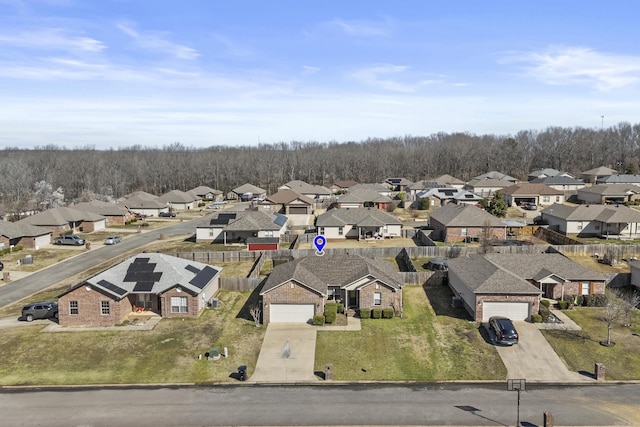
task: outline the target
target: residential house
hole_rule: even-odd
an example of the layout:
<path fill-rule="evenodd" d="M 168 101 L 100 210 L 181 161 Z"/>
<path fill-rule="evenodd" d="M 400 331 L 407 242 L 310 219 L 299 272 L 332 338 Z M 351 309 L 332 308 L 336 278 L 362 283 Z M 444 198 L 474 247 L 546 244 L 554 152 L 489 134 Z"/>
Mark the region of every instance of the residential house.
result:
<path fill-rule="evenodd" d="M 350 180 L 339 180 L 330 185 L 329 188 L 334 194 L 337 193 L 342 193 L 347 192 L 349 188 L 358 184 L 358 182 Z"/>
<path fill-rule="evenodd" d="M 457 204 L 449 203 L 431 213 L 429 221 L 430 225 L 433 230 L 431 234 L 433 239 L 445 242 L 459 242 L 477 240 L 488 235 L 492 238 L 503 239 L 507 238 L 507 232 L 508 224 L 478 207 L 465 204 Z"/>
<path fill-rule="evenodd" d="M 627 185 L 631 185 L 640 186 L 640 175 L 626 174 L 615 174 L 617 175 L 612 175 L 604 177 L 598 178 L 596 181 L 597 184 L 610 184 Z"/>
<path fill-rule="evenodd" d="M 516 254 L 507 254 L 492 253 L 447 260 L 449 285 L 457 297 L 464 301 L 464 306 L 476 322 L 486 322 L 492 316 L 504 316 L 516 320 L 529 320 L 532 314 L 538 314 L 540 297 L 560 299 L 565 296 L 603 294 L 605 290 L 606 275 L 591 270 L 558 253 Z"/>
<path fill-rule="evenodd" d="M 585 182 L 590 183 L 595 183 L 599 178 L 603 178 L 614 175 L 618 174 L 618 171 L 604 166 L 601 166 L 596 168 L 585 171 L 581 173 L 581 177 Z"/>
<path fill-rule="evenodd" d="M 233 243 L 246 243 L 248 238 L 278 238 L 286 232 L 287 217 L 278 213 L 269 213 L 245 210 L 246 211 L 228 212 L 230 211 L 218 212 L 210 216 L 196 227 L 196 242 L 211 242 L 228 244 Z"/>
<path fill-rule="evenodd" d="M 91 232 L 104 230 L 106 227 L 106 219 L 104 216 L 89 212 L 67 207 L 59 207 L 35 214 L 16 222 L 16 224 L 21 224 L 32 225 L 46 228 L 52 231 L 56 235 L 63 234 L 69 232 Z"/>
<path fill-rule="evenodd" d="M 394 216 L 388 213 L 378 209 L 366 208 L 336 208 L 328 211 L 320 215 L 316 218 L 316 227 L 319 235 L 323 235 L 328 239 L 359 239 L 376 238 L 401 237 L 402 224 L 400 220 Z"/>
<path fill-rule="evenodd" d="M 576 235 L 580 237 L 591 237 L 595 236 L 613 238 L 637 238 L 640 231 L 640 212 L 636 210 L 623 205 L 600 205 L 596 204 L 571 206 L 559 204 L 554 204 L 541 212 L 541 220 L 553 230 L 568 235 Z"/>
<path fill-rule="evenodd" d="M 417 194 L 423 192 L 428 191 L 435 188 L 450 188 L 446 185 L 435 181 L 429 181 L 425 180 L 416 182 L 407 187 L 406 198 L 407 201 L 415 201 L 417 198 Z"/>
<path fill-rule="evenodd" d="M 75 209 L 100 215 L 106 218 L 106 226 L 124 226 L 133 216 L 127 208 L 121 205 L 115 203 L 96 200 L 88 202 L 84 202 L 78 203 L 72 206 Z"/>
<path fill-rule="evenodd" d="M 505 200 L 508 206 L 521 206 L 525 204 L 535 204 L 541 206 L 547 206 L 556 203 L 564 203 L 565 200 L 563 192 L 542 184 L 525 183 L 511 185 L 503 189 L 502 192 L 505 196 Z"/>
<path fill-rule="evenodd" d="M 405 178 L 386 178 L 385 183 L 389 185 L 394 192 L 405 192 L 407 191 L 407 187 L 414 183 L 413 182 Z"/>
<path fill-rule="evenodd" d="M 633 184 L 598 184 L 589 187 L 585 187 L 577 191 L 577 198 L 581 203 L 598 204 L 622 204 L 633 201 L 640 200 L 640 187 Z"/>
<path fill-rule="evenodd" d="M 391 308 L 396 312 L 400 312 L 402 305 L 402 283 L 398 273 L 393 264 L 384 260 L 367 258 L 359 255 L 327 255 L 321 256 L 313 255 L 298 259 L 276 266 L 266 280 L 260 293 L 263 310 L 263 323 L 310 323 L 315 315 L 323 315 L 326 302 L 341 302 L 350 314 L 360 309 L 379 308 Z"/>
<path fill-rule="evenodd" d="M 314 201 L 308 197 L 300 194 L 292 190 L 286 189 L 281 189 L 276 193 L 268 196 L 263 200 L 258 203 L 258 210 L 264 212 L 276 212 L 287 216 L 292 215 L 311 215 L 313 212 Z"/>
<path fill-rule="evenodd" d="M 129 211 L 135 214 L 139 214 L 149 216 L 158 216 L 160 212 L 163 212 L 167 210 L 166 203 L 157 200 L 159 197 L 145 192 L 140 191 L 131 194 L 127 198 L 117 203 L 126 207 Z"/>
<path fill-rule="evenodd" d="M 585 187 L 585 184 L 583 180 L 570 177 L 562 175 L 557 176 L 538 178 L 533 179 L 528 182 L 535 184 L 543 184 L 555 189 L 565 192 L 565 197 L 567 194 L 567 192 L 572 192 Z"/>
<path fill-rule="evenodd" d="M 441 184 L 446 187 L 462 189 L 465 184 L 465 182 L 448 174 L 444 174 L 432 179 L 431 181 Z"/>
<path fill-rule="evenodd" d="M 181 211 L 194 209 L 197 205 L 197 197 L 190 193 L 177 190 L 173 190 L 168 192 L 157 198 L 159 202 L 165 203 L 166 207 L 165 211 L 173 212 L 177 210 Z"/>
<path fill-rule="evenodd" d="M 261 188 L 248 183 L 247 183 L 235 188 L 227 194 L 227 198 L 233 200 L 249 201 L 255 198 L 262 199 L 266 197 L 267 191 Z"/>
<path fill-rule="evenodd" d="M 189 190 L 188 192 L 196 197 L 196 200 L 209 201 L 221 201 L 224 199 L 224 195 L 222 191 L 206 186 L 202 185 Z"/>
<path fill-rule="evenodd" d="M 483 179 L 474 179 L 465 184 L 464 189 L 480 196 L 484 198 L 488 198 L 492 197 L 498 191 L 500 191 L 509 186 L 515 183 L 511 181 L 504 179 L 485 178 Z"/>
<path fill-rule="evenodd" d="M 17 223 L 5 221 L 0 221 L 0 250 L 7 249 L 17 246 L 21 246 L 26 249 L 38 249 L 51 243 L 52 233 L 51 229 L 22 223 Z"/>
<path fill-rule="evenodd" d="M 473 178 L 473 180 L 496 180 L 507 181 L 512 184 L 517 183 L 517 179 L 513 177 L 497 171 L 491 171 L 486 173 L 479 175 Z"/>
<path fill-rule="evenodd" d="M 377 192 L 381 194 L 388 197 L 393 197 L 393 192 L 388 185 L 384 184 L 376 183 L 365 183 L 361 184 L 357 184 L 351 187 L 347 190 L 350 192 L 364 190 L 372 190 Z"/>
<path fill-rule="evenodd" d="M 422 191 L 416 195 L 416 201 L 413 205 L 414 208 L 418 208 L 421 203 L 421 199 L 425 198 L 429 198 L 429 209 L 438 208 L 448 203 L 461 203 L 475 205 L 482 201 L 482 197 L 466 190 L 449 187 L 444 188 L 433 188 L 427 191 Z"/>
<path fill-rule="evenodd" d="M 339 196 L 336 202 L 337 207 L 342 208 L 368 208 L 372 207 L 378 209 L 385 210 L 394 202 L 391 198 L 371 189 L 363 189 L 351 190 L 346 194 Z"/>
<path fill-rule="evenodd" d="M 300 180 L 294 180 L 288 182 L 278 189 L 288 189 L 293 191 L 299 194 L 307 197 L 313 200 L 322 200 L 329 199 L 333 194 L 331 190 L 323 186 L 316 185 L 312 185 Z"/>
<path fill-rule="evenodd" d="M 535 170 L 528 174 L 528 181 L 535 179 L 563 176 L 571 178 L 575 178 L 571 174 L 564 172 L 551 168 L 545 168 L 543 169 Z"/>
<path fill-rule="evenodd" d="M 136 312 L 143 312 L 171 318 L 197 317 L 208 304 L 219 288 L 219 279 L 222 268 L 159 253 L 144 253 L 128 259 L 82 282 L 60 295 L 58 300 L 59 314 L 59 325 L 64 326 L 112 326 L 123 322 L 127 317 Z"/>

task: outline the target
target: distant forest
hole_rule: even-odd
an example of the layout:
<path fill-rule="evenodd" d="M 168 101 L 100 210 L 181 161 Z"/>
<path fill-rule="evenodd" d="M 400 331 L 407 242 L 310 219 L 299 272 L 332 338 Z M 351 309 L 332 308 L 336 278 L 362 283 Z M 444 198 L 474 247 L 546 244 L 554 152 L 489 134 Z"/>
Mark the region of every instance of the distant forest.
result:
<path fill-rule="evenodd" d="M 439 133 L 427 136 L 410 136 L 387 138 L 372 138 L 357 142 L 286 142 L 253 146 L 214 146 L 206 148 L 189 148 L 178 142 L 158 149 L 134 145 L 122 149 L 98 150 L 90 146 L 72 149 L 51 145 L 31 149 L 5 148 L 0 153 L 0 201 L 8 208 L 24 207 L 39 193 L 41 198 L 47 198 L 46 192 L 62 193 L 66 202 L 81 201 L 93 199 L 113 200 L 139 190 L 159 195 L 174 189 L 185 191 L 200 185 L 206 185 L 226 192 L 246 182 L 265 188 L 271 193 L 288 180 L 299 179 L 312 184 L 328 185 L 337 180 L 354 180 L 360 182 L 382 182 L 388 177 L 403 177 L 415 181 L 449 174 L 466 181 L 485 172 L 495 170 L 524 180 L 530 171 L 541 168 L 553 168 L 575 174 L 600 166 L 609 166 L 623 173 L 638 173 L 640 156 L 640 125 L 623 122 L 604 129 L 551 127 L 540 131 L 526 130 L 507 136 L 460 133 Z"/>

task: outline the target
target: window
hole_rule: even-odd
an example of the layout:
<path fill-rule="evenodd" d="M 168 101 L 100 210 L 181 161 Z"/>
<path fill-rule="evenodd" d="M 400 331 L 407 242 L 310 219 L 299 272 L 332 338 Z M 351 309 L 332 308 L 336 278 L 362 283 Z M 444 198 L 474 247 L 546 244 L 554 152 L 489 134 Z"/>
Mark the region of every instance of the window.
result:
<path fill-rule="evenodd" d="M 542 197 L 542 201 L 545 205 L 546 204 L 550 203 L 550 196 L 544 196 Z"/>
<path fill-rule="evenodd" d="M 582 282 L 581 285 L 581 295 L 589 295 L 590 293 L 590 287 L 591 283 L 589 282 Z"/>
<path fill-rule="evenodd" d="M 328 286 L 328 295 L 327 299 L 331 301 L 337 301 L 341 299 L 340 296 L 340 288 L 338 287 L 334 287 L 330 286 L 329 288 Z"/>
<path fill-rule="evenodd" d="M 324 227 L 319 227 L 318 230 L 318 234 L 320 235 L 324 235 Z"/>
<path fill-rule="evenodd" d="M 344 233 L 344 229 L 343 227 L 339 227 L 338 230 L 338 235 L 342 236 Z"/>
<path fill-rule="evenodd" d="M 555 201 L 557 202 L 555 203 L 560 203 L 560 196 L 556 196 Z"/>
<path fill-rule="evenodd" d="M 101 301 L 101 314 L 104 315 L 110 315 L 110 306 L 109 301 Z"/>
<path fill-rule="evenodd" d="M 462 236 L 466 236 L 467 234 L 467 228 L 462 228 L 461 230 L 461 234 Z"/>
<path fill-rule="evenodd" d="M 142 308 L 146 310 L 152 308 L 152 298 L 151 294 L 138 294 L 137 297 L 136 307 Z"/>
<path fill-rule="evenodd" d="M 382 295 L 380 292 L 376 292 L 373 294 L 374 306 L 380 306 L 382 303 L 381 298 L 382 300 Z"/>
<path fill-rule="evenodd" d="M 213 237 L 214 235 L 214 229 L 210 228 L 209 231 L 209 237 Z"/>
<path fill-rule="evenodd" d="M 70 315 L 78 315 L 79 313 L 78 301 L 70 301 L 69 304 Z"/>
<path fill-rule="evenodd" d="M 187 297 L 171 297 L 171 312 L 174 313 L 187 313 L 188 311 L 187 301 Z"/>
<path fill-rule="evenodd" d="M 273 237 L 273 231 L 271 230 L 267 231 L 265 231 L 265 237 Z"/>
<path fill-rule="evenodd" d="M 583 223 L 582 221 L 578 221 L 576 224 L 576 226 L 578 230 L 582 230 L 583 228 Z"/>

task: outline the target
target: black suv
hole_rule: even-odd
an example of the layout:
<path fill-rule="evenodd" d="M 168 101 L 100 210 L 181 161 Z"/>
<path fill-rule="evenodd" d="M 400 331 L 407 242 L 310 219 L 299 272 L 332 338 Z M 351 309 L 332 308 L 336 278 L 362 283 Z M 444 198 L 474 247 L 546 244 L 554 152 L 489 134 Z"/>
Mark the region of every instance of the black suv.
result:
<path fill-rule="evenodd" d="M 172 218 L 177 216 L 176 215 L 174 212 L 160 212 L 158 216 L 161 217 L 168 217 Z"/>
<path fill-rule="evenodd" d="M 0 260 L 0 270 L 1 272 L 4 268 L 4 265 Z"/>
<path fill-rule="evenodd" d="M 22 312 L 22 319 L 27 320 L 25 321 L 30 322 L 36 319 L 46 319 L 50 318 L 57 319 L 58 317 L 58 305 L 56 302 L 48 301 L 43 302 L 29 303 L 23 307 Z"/>
<path fill-rule="evenodd" d="M 507 345 L 513 345 L 518 343 L 519 336 L 511 320 L 507 318 L 503 317 L 496 316 L 489 319 L 489 325 L 491 329 L 493 329 L 496 335 L 496 339 L 497 343 Z"/>

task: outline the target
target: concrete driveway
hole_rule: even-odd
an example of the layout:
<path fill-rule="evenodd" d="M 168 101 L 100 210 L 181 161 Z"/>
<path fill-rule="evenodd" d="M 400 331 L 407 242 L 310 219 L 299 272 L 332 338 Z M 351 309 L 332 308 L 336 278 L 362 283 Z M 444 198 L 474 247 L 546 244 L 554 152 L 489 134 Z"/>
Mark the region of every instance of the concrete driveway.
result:
<path fill-rule="evenodd" d="M 519 334 L 519 343 L 510 347 L 497 345 L 497 350 L 507 370 L 507 379 L 524 379 L 537 382 L 593 382 L 595 379 L 568 370 L 564 363 L 555 352 L 535 324 L 524 322 L 513 322 Z M 494 343 L 495 336 L 492 330 L 488 330 Z"/>
<path fill-rule="evenodd" d="M 315 350 L 316 340 L 316 328 L 310 324 L 290 323 L 269 323 L 267 328 L 254 373 L 248 378 L 249 382 L 284 383 L 314 382 L 319 380 L 314 373 Z"/>

